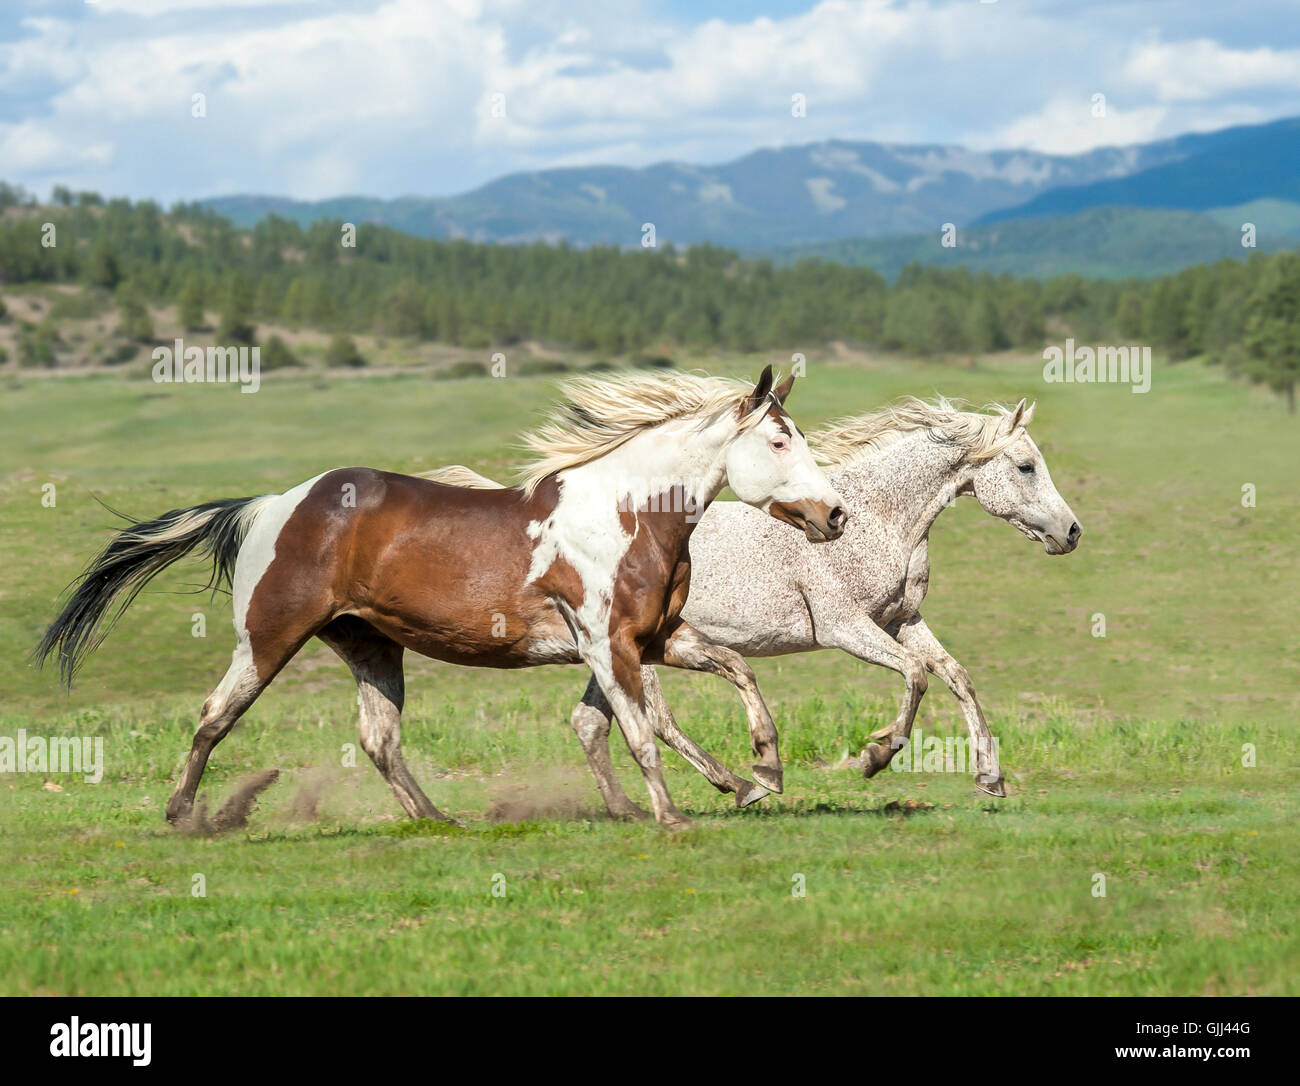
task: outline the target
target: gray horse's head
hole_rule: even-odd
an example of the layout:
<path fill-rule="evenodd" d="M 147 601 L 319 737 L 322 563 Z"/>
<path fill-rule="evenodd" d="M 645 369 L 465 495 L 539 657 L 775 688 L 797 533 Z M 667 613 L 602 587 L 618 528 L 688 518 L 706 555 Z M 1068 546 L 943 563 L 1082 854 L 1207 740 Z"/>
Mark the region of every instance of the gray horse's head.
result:
<path fill-rule="evenodd" d="M 1010 523 L 1030 538 L 1043 543 L 1048 554 L 1061 555 L 1074 551 L 1081 537 L 1082 530 L 1070 507 L 1056 490 L 1041 452 L 1025 430 L 1033 416 L 1034 407 L 1022 399 L 1003 421 L 1002 436 L 1012 439 L 997 454 L 974 465 L 971 480 L 974 496 L 987 512 Z"/>

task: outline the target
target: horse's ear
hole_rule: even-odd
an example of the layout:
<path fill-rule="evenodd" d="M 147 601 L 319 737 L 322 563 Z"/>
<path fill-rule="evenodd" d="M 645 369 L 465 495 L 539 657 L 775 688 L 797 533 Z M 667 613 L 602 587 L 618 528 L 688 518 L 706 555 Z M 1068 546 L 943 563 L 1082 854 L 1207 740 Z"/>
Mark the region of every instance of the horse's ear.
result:
<path fill-rule="evenodd" d="M 753 391 L 740 405 L 739 415 L 742 419 L 747 416 L 767 399 L 772 390 L 773 378 L 772 366 L 768 365 L 764 369 Z"/>
<path fill-rule="evenodd" d="M 784 404 L 793 386 L 796 375 L 792 374 L 773 389 L 773 394 L 780 404 Z"/>
<path fill-rule="evenodd" d="M 1020 425 L 1026 427 L 1028 427 L 1032 420 L 1036 406 L 1036 401 L 1029 404 L 1023 415 Z"/>
<path fill-rule="evenodd" d="M 1011 433 L 1015 431 L 1017 427 L 1024 425 L 1024 419 L 1027 408 L 1027 400 L 1022 398 L 1011 413 L 1007 416 L 1006 427 L 1006 432 Z"/>

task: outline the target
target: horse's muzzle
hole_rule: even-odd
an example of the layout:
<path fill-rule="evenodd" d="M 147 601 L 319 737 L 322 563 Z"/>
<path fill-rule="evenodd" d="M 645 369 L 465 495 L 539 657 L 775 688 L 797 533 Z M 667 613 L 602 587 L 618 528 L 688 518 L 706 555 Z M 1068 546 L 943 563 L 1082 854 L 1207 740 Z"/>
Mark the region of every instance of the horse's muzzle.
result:
<path fill-rule="evenodd" d="M 842 505 L 831 506 L 824 502 L 806 500 L 794 502 L 772 502 L 768 511 L 774 517 L 803 531 L 808 540 L 815 543 L 826 542 L 837 539 L 842 535 L 848 520 L 848 515 Z"/>
<path fill-rule="evenodd" d="M 1044 544 L 1048 554 L 1055 555 L 1063 555 L 1071 552 L 1076 549 L 1083 533 L 1081 527 L 1076 520 L 1071 525 L 1063 539 L 1055 534 L 1044 533 Z"/>

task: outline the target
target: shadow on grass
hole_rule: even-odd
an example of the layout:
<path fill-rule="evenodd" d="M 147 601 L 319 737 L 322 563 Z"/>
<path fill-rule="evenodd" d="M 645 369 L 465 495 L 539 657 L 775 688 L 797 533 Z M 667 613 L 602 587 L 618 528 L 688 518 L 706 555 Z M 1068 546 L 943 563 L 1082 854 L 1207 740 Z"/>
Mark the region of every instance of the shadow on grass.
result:
<path fill-rule="evenodd" d="M 425 819 L 374 824 L 321 823 L 299 827 L 259 830 L 251 828 L 242 834 L 231 833 L 219 835 L 225 839 L 255 844 L 301 843 L 314 840 L 355 839 L 421 839 L 503 840 L 586 833 L 600 825 L 619 825 L 657 829 L 651 820 L 618 820 L 602 811 L 592 811 L 576 818 L 462 825 Z M 912 800 L 870 804 L 828 802 L 745 809 L 684 810 L 700 826 L 728 824 L 742 820 L 758 820 L 766 822 L 820 818 L 869 817 L 892 820 L 937 814 L 941 809 L 936 805 Z M 998 805 L 989 802 L 979 808 L 986 813 L 1007 813 Z M 174 835 L 176 831 L 160 828 L 152 836 L 165 837 Z"/>
<path fill-rule="evenodd" d="M 816 803 L 747 808 L 743 810 L 733 809 L 703 814 L 700 819 L 727 821 L 742 818 L 755 818 L 764 820 L 787 819 L 798 819 L 823 816 L 869 816 L 883 818 L 904 818 L 935 813 L 940 809 L 936 805 L 924 802 L 891 800 L 887 802 L 874 804 L 844 803 L 820 801 Z"/>

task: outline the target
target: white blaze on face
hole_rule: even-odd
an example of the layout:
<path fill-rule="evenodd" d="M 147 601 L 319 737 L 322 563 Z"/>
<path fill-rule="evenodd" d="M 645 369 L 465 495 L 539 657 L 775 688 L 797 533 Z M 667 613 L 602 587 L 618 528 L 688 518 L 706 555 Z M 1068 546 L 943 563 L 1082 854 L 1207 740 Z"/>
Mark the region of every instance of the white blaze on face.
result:
<path fill-rule="evenodd" d="M 773 502 L 788 503 L 804 502 L 823 503 L 829 510 L 842 505 L 842 501 L 816 463 L 804 437 L 789 421 L 777 420 L 769 410 L 760 422 L 736 438 L 727 454 L 727 475 L 729 484 L 739 499 L 766 511 Z"/>

